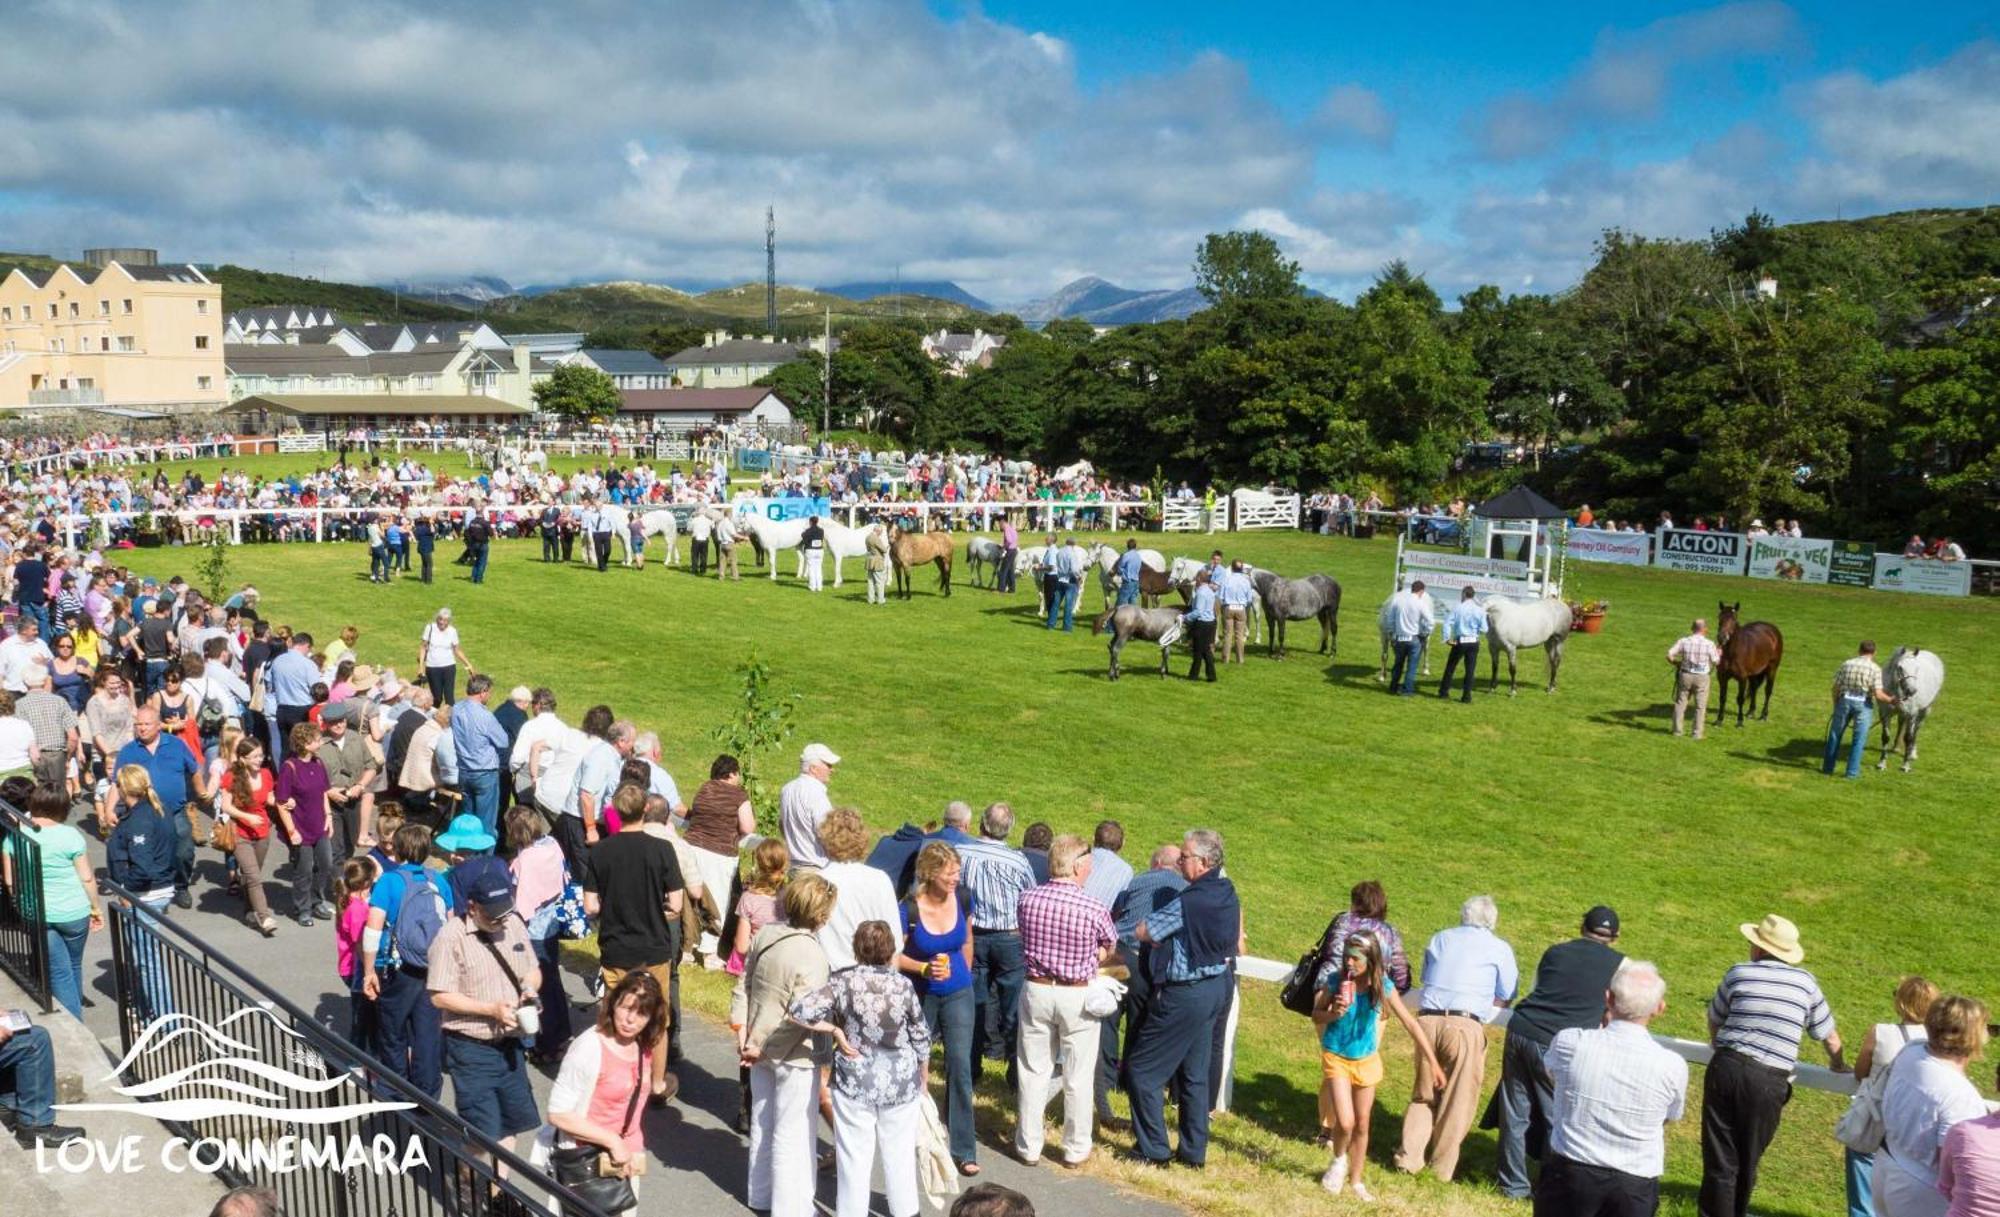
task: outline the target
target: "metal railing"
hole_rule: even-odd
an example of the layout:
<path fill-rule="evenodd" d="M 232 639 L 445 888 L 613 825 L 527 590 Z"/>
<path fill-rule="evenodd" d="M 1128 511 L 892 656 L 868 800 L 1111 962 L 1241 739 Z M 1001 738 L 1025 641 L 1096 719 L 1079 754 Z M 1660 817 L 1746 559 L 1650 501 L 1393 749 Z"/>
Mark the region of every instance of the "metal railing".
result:
<path fill-rule="evenodd" d="M 233 1185 L 262 1185 L 277 1191 L 282 1211 L 294 1217 L 546 1217 L 605 1217 L 602 1212 L 463 1120 L 178 924 L 144 911 L 132 892 L 107 881 L 106 889 L 125 1088 L 159 1082 L 191 1067 L 204 1066 L 201 1077 L 180 1080 L 147 1099 L 189 1101 L 168 1126 L 191 1143 L 211 1138 L 224 1163 L 218 1173 Z M 270 1105 L 240 1101 L 247 1091 L 219 1067 L 233 1062 Z M 202 1032 L 203 1027 L 236 1042 L 226 1047 Z M 366 1161 L 342 1170 L 359 1145 Z M 289 1159 L 278 1142 L 292 1136 Z M 310 1084 L 302 1088 L 269 1068 Z M 202 1114 L 202 1099 L 218 1113 Z"/>
<path fill-rule="evenodd" d="M 0 968 L 21 985 L 47 1014 L 54 1006 L 49 971 L 48 932 L 44 910 L 41 850 L 38 842 L 29 834 L 27 817 L 0 803 L 0 890 L 0 942 Z"/>

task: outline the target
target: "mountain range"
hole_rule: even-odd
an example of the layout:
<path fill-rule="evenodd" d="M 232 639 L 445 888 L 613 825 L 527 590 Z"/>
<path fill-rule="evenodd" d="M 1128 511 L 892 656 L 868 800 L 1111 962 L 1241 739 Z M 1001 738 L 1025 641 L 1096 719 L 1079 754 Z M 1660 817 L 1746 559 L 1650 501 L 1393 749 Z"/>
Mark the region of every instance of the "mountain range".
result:
<path fill-rule="evenodd" d="M 923 297 L 949 301 L 980 312 L 993 312 L 992 306 L 952 281 L 862 281 L 817 287 L 819 292 L 857 301 L 882 299 L 891 300 L 897 297 Z"/>
<path fill-rule="evenodd" d="M 1019 306 L 1014 312 L 1027 324 L 1037 328 L 1054 319 L 1076 319 L 1095 325 L 1121 325 L 1183 319 L 1207 306 L 1207 300 L 1192 286 L 1175 290 L 1143 291 L 1123 288 L 1095 276 L 1082 277 L 1058 289 L 1055 293 Z"/>

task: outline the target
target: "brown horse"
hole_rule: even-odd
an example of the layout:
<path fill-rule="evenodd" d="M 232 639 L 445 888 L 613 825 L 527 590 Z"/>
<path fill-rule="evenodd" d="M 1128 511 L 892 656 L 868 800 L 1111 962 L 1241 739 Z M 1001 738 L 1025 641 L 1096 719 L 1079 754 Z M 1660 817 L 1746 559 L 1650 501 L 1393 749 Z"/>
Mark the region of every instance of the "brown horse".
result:
<path fill-rule="evenodd" d="M 945 598 L 950 596 L 952 566 L 956 547 L 949 532 L 929 533 L 905 531 L 899 527 L 893 531 L 891 543 L 891 557 L 894 569 L 896 591 L 899 597 L 908 600 L 911 596 L 911 573 L 914 568 L 929 563 L 935 563 L 940 573 L 940 592 Z"/>
<path fill-rule="evenodd" d="M 1737 711 L 1739 728 L 1743 725 L 1746 692 L 1751 709 L 1756 709 L 1757 693 L 1761 684 L 1765 695 L 1759 721 L 1768 719 L 1769 703 L 1783 655 L 1783 638 L 1779 629 L 1771 623 L 1759 621 L 1739 625 L 1740 602 L 1733 605 L 1719 602 L 1717 636 L 1722 654 L 1717 695 L 1717 725 L 1721 724 L 1726 714 L 1728 685 L 1733 678 L 1738 684 Z"/>

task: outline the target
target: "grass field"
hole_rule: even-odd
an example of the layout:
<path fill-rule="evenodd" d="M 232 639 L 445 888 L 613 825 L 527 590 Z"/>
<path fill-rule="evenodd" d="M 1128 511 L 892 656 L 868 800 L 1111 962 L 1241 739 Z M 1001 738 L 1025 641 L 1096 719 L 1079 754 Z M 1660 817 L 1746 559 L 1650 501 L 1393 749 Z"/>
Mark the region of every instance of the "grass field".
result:
<path fill-rule="evenodd" d="M 570 719 L 599 699 L 662 735 L 671 769 L 690 790 L 716 749 L 706 734 L 740 690 L 734 667 L 753 652 L 802 700 L 799 744 L 820 738 L 844 756 L 833 790 L 880 828 L 933 819 L 948 799 L 1012 801 L 1023 819 L 1082 833 L 1106 815 L 1124 821 L 1133 860 L 1194 824 L 1224 831 L 1230 871 L 1245 897 L 1252 953 L 1290 960 L 1311 941 L 1354 880 L 1379 877 L 1414 955 L 1472 892 L 1492 892 L 1524 970 L 1594 902 L 1619 908 L 1629 954 L 1658 961 L 1672 990 L 1659 1031 L 1702 1039 L 1702 1007 L 1723 970 L 1745 954 L 1735 926 L 1774 910 L 1794 918 L 1850 1043 L 1890 1012 L 1889 993 L 1900 973 L 1922 970 L 1948 990 L 1995 997 L 2000 967 L 1970 928 L 1986 922 L 1983 830 L 1991 821 L 1995 720 L 1976 710 L 1996 681 L 1996 604 L 1573 565 L 1573 591 L 1612 602 L 1604 634 L 1572 637 L 1558 693 L 1543 694 L 1541 655 L 1524 658 L 1521 696 L 1480 692 L 1472 705 L 1387 697 L 1375 680 L 1375 612 L 1390 584 L 1393 544 L 1252 533 L 1220 540 L 1234 554 L 1292 575 L 1325 570 L 1346 587 L 1339 654 L 1331 663 L 1309 652 L 1316 629 L 1295 630 L 1293 658 L 1226 668 L 1215 686 L 1154 678 L 1147 643 L 1127 657 L 1125 681 L 1107 684 L 1102 639 L 1043 631 L 1026 592 L 1010 599 L 963 585 L 946 601 L 921 574 L 914 602 L 866 606 L 857 561 L 844 588 L 813 597 L 788 577 L 723 585 L 675 572 L 543 567 L 528 543 L 500 545 L 486 585 L 474 588 L 447 562 L 436 585 L 370 586 L 359 546 L 245 548 L 234 553 L 235 578 L 255 580 L 273 617 L 322 632 L 356 623 L 364 659 L 412 670 L 420 627 L 440 604 L 453 606 L 471 659 L 503 683 L 553 684 Z M 1216 1214 L 1336 1208 L 1311 1186 L 1322 1161 L 1309 1144 L 1317 1069 L 1308 1023 L 1279 1009 L 1269 986 L 1246 985 L 1236 1118 L 1221 1121 L 1209 1172 L 1130 1182 Z M 1867 772 L 1858 784 L 1821 778 L 1817 768 L 1831 673 L 1862 636 L 1939 651 L 1951 673 L 1915 774 Z M 1769 721 L 1713 728 L 1702 744 L 1667 736 L 1667 645 L 1725 596 L 1784 629 L 1788 650 Z M 1833 1213 L 1840 1204 L 1839 1150 L 1829 1133 L 1840 1101 L 1802 1091 L 1766 1164 L 1759 1213 Z M 1459 1185 L 1372 1176 L 1388 1210 L 1441 1215 L 1515 1212 L 1490 1190 L 1491 1134 L 1474 1133 Z M 1671 1142 L 1666 1211 L 1691 1214 L 1700 1165 L 1693 1110 Z M 1378 1163 L 1392 1150 L 1410 1076 L 1406 1044 L 1391 1031 L 1392 1062 L 1373 1141 Z M 193 555 L 168 549 L 129 555 L 144 573 L 193 575 Z M 1207 538 L 1165 539 L 1167 553 L 1206 551 Z M 764 763 L 773 779 L 792 773 L 791 749 Z"/>

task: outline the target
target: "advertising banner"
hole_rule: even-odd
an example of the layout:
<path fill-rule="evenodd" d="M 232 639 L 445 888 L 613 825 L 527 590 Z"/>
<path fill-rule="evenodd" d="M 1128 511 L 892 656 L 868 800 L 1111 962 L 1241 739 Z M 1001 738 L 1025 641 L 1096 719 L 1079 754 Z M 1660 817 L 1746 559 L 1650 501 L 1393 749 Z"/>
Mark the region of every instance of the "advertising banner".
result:
<path fill-rule="evenodd" d="M 1421 571 L 1439 571 L 1507 578 L 1525 578 L 1529 569 L 1525 562 L 1425 552 L 1407 552 L 1404 556 L 1406 568 Z"/>
<path fill-rule="evenodd" d="M 1568 533 L 1567 556 L 1573 560 L 1644 566 L 1650 563 L 1652 537 L 1644 532 L 1614 532 L 1596 529 L 1573 529 Z"/>
<path fill-rule="evenodd" d="M 1752 577 L 1777 579 L 1801 583 L 1822 584 L 1828 583 L 1834 542 L 1830 540 L 1765 535 L 1749 538 L 1748 574 Z"/>
<path fill-rule="evenodd" d="M 1471 586 L 1479 597 L 1498 596 L 1513 600 L 1532 601 L 1543 598 L 1540 588 L 1528 582 L 1493 578 L 1470 574 L 1438 571 L 1412 570 L 1407 575 L 1425 582 L 1426 590 L 1447 606 L 1457 603 L 1461 587 Z"/>
<path fill-rule="evenodd" d="M 1968 562 L 1947 562 L 1931 559 L 1907 559 L 1898 554 L 1878 554 L 1874 558 L 1873 586 L 1878 590 L 1899 591 L 1935 595 L 1970 596 L 1972 567 Z"/>
<path fill-rule="evenodd" d="M 811 498 L 800 496 L 771 498 L 748 496 L 734 500 L 730 506 L 732 514 L 738 517 L 753 515 L 776 521 L 804 519 L 815 514 L 824 520 L 830 517 L 832 507 L 831 500 L 825 497 Z"/>
<path fill-rule="evenodd" d="M 1654 558 L 1655 566 L 1690 572 L 1726 575 L 1744 574 L 1746 555 L 1746 539 L 1743 534 L 1703 531 L 1662 529 L 1657 535 Z"/>
<path fill-rule="evenodd" d="M 1873 583 L 1875 548 L 1872 543 L 1844 541 L 1835 541 L 1831 555 L 1828 582 L 1834 586 L 1869 587 Z"/>

